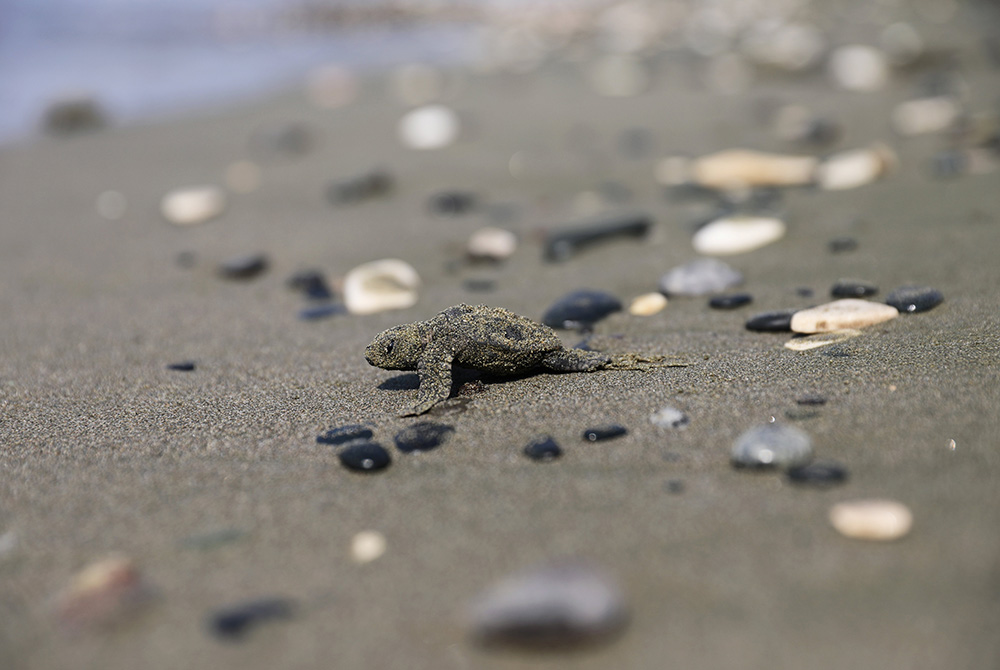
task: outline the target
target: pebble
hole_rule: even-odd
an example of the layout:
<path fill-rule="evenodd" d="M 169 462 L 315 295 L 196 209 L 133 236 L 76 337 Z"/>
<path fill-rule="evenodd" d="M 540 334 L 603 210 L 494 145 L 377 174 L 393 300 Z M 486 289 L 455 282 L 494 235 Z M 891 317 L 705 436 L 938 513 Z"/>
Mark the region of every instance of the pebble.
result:
<path fill-rule="evenodd" d="M 601 426 L 590 428 L 584 431 L 583 435 L 583 439 L 593 442 L 606 440 L 627 435 L 628 431 L 625 427 L 618 424 L 609 424 Z"/>
<path fill-rule="evenodd" d="M 420 277 L 411 265 L 399 259 L 383 259 L 363 264 L 352 269 L 345 278 L 343 291 L 345 304 L 352 314 L 370 314 L 388 310 L 408 308 L 416 303 L 420 284 Z"/>
<path fill-rule="evenodd" d="M 333 428 L 317 436 L 316 442 L 320 444 L 325 444 L 337 446 L 353 442 L 368 441 L 373 437 L 373 430 L 368 426 L 360 424 L 351 424 Z"/>
<path fill-rule="evenodd" d="M 856 299 L 842 299 L 796 312 L 791 321 L 791 330 L 800 333 L 818 333 L 849 329 L 856 329 L 876 324 L 895 318 L 899 312 L 895 307 L 869 301 Z"/>
<path fill-rule="evenodd" d="M 603 573 L 585 565 L 573 563 L 559 563 L 539 568 L 506 578 L 479 596 L 470 608 L 469 616 L 473 637 L 482 644 L 522 647 L 563 647 L 590 644 L 606 640 L 623 629 L 628 617 L 625 599 L 618 586 Z"/>
<path fill-rule="evenodd" d="M 883 52 L 876 48 L 870 46 L 857 44 L 839 47 L 830 54 L 828 64 L 829 73 L 835 82 L 844 89 L 856 91 L 875 91 L 884 87 L 888 82 L 890 71 L 888 60 Z"/>
<path fill-rule="evenodd" d="M 170 222 L 176 225 L 184 226 L 200 224 L 219 216 L 224 212 L 227 206 L 227 198 L 225 192 L 220 188 L 213 186 L 202 186 L 175 190 L 165 195 L 161 202 L 161 214 Z"/>
<path fill-rule="evenodd" d="M 722 190 L 738 189 L 761 186 L 792 186 L 812 183 L 818 162 L 815 157 L 807 156 L 774 154 L 741 149 L 732 149 L 694 159 L 690 166 L 691 176 L 694 182 L 702 186 Z"/>
<path fill-rule="evenodd" d="M 731 255 L 749 252 L 772 243 L 784 236 L 786 229 L 785 223 L 779 219 L 771 217 L 741 216 L 732 216 L 715 220 L 700 228 L 695 234 L 692 241 L 695 251 L 704 255 Z"/>
<path fill-rule="evenodd" d="M 912 514 L 908 508 L 900 502 L 884 499 L 871 499 L 841 502 L 832 506 L 829 511 L 829 519 L 834 528 L 843 535 L 853 538 L 880 541 L 889 541 L 901 538 L 909 532 L 913 524 Z"/>
<path fill-rule="evenodd" d="M 109 123 L 105 112 L 95 98 L 85 95 L 81 95 L 52 102 L 45 111 L 42 121 L 42 128 L 51 135 L 62 136 L 68 136 L 102 129 Z"/>
<path fill-rule="evenodd" d="M 459 191 L 445 191 L 431 196 L 428 203 L 430 211 L 437 214 L 458 216 L 467 214 L 474 210 L 479 204 L 478 197 L 474 193 Z"/>
<path fill-rule="evenodd" d="M 722 261 L 711 258 L 705 258 L 692 261 L 684 265 L 674 268 L 661 277 L 659 285 L 661 292 L 667 295 L 698 296 L 720 292 L 739 285 L 743 283 L 743 275 Z"/>
<path fill-rule="evenodd" d="M 291 619 L 294 614 L 295 604 L 291 600 L 283 598 L 266 598 L 247 602 L 225 608 L 211 615 L 208 621 L 208 626 L 212 633 L 220 637 L 230 639 L 239 639 L 248 633 L 250 629 L 266 621 Z"/>
<path fill-rule="evenodd" d="M 543 436 L 530 442 L 523 450 L 524 454 L 533 460 L 543 461 L 554 460 L 562 455 L 562 450 L 552 437 L 548 436 Z"/>
<path fill-rule="evenodd" d="M 153 590 L 143 577 L 135 563 L 127 557 L 115 555 L 90 564 L 75 575 L 68 586 L 56 599 L 55 614 L 60 624 L 71 630 L 86 628 L 103 628 L 128 620 L 140 606 L 145 604 L 153 597 Z"/>
<path fill-rule="evenodd" d="M 683 480 L 674 479 L 668 481 L 665 487 L 667 492 L 673 494 L 679 494 L 683 493 L 685 489 L 685 485 Z"/>
<path fill-rule="evenodd" d="M 796 351 L 804 351 L 831 345 L 838 344 L 849 339 L 861 335 L 861 331 L 854 329 L 843 329 L 796 337 L 784 343 L 785 348 Z"/>
<path fill-rule="evenodd" d="M 752 296 L 747 293 L 734 293 L 732 294 L 725 294 L 712 297 L 708 302 L 709 308 L 726 310 L 735 309 L 752 303 Z"/>
<path fill-rule="evenodd" d="M 840 464 L 829 462 L 817 462 L 806 465 L 790 468 L 786 473 L 788 479 L 793 483 L 819 487 L 827 487 L 845 483 L 848 478 L 848 471 Z"/>
<path fill-rule="evenodd" d="M 375 169 L 362 174 L 332 182 L 328 186 L 326 192 L 326 198 L 332 205 L 341 205 L 354 204 L 384 196 L 390 192 L 394 185 L 394 180 L 391 174 L 381 169 Z"/>
<path fill-rule="evenodd" d="M 801 296 L 799 297 L 809 298 L 813 297 L 814 293 L 813 289 L 809 287 L 797 287 L 795 290 L 796 295 Z"/>
<path fill-rule="evenodd" d="M 466 249 L 468 256 L 476 260 L 504 261 L 516 251 L 518 244 L 518 238 L 513 232 L 495 227 L 484 227 L 472 234 L 467 242 Z"/>
<path fill-rule="evenodd" d="M 432 150 L 444 148 L 455 142 L 459 135 L 460 123 L 457 114 L 447 106 L 436 104 L 420 107 L 409 112 L 401 118 L 397 129 L 398 135 L 403 144 L 412 149 L 421 150 Z"/>
<path fill-rule="evenodd" d="M 944 301 L 943 294 L 938 290 L 928 287 L 908 285 L 895 289 L 886 296 L 886 303 L 903 313 L 916 313 L 930 310 Z"/>
<path fill-rule="evenodd" d="M 638 316 L 651 316 L 665 309 L 669 301 L 662 293 L 657 292 L 653 293 L 649 293 L 638 296 L 631 301 L 628 310 L 631 315 Z"/>
<path fill-rule="evenodd" d="M 220 277 L 227 279 L 240 280 L 251 279 L 261 274 L 267 270 L 269 263 L 267 257 L 263 254 L 253 254 L 244 256 L 234 257 L 219 264 L 217 271 Z"/>
<path fill-rule="evenodd" d="M 745 329 L 757 332 L 786 332 L 791 331 L 791 321 L 793 316 L 797 310 L 790 309 L 788 310 L 779 310 L 760 313 L 749 318 L 745 323 Z"/>
<path fill-rule="evenodd" d="M 893 110 L 891 117 L 892 128 L 899 134 L 905 136 L 911 136 L 943 132 L 953 127 L 960 118 L 962 110 L 957 100 L 948 96 L 938 96 L 911 100 L 901 103 Z"/>
<path fill-rule="evenodd" d="M 622 304 L 619 299 L 609 293 L 595 290 L 577 290 L 563 296 L 550 306 L 543 316 L 542 322 L 549 327 L 563 329 L 589 329 L 597 322 L 622 309 Z"/>
<path fill-rule="evenodd" d="M 430 422 L 419 422 L 411 425 L 398 432 L 394 437 L 395 446 L 403 453 L 418 453 L 434 449 L 444 443 L 454 431 L 453 427 L 449 425 Z"/>
<path fill-rule="evenodd" d="M 166 367 L 168 370 L 179 371 L 194 371 L 196 368 L 196 361 L 182 361 L 180 362 L 172 363 L 167 365 Z"/>
<path fill-rule="evenodd" d="M 690 423 L 690 419 L 688 415 L 680 409 L 670 406 L 665 406 L 654 412 L 650 417 L 650 421 L 658 427 L 672 429 L 685 429 Z"/>
<path fill-rule="evenodd" d="M 858 241 L 852 237 L 838 237 L 829 241 L 828 248 L 831 253 L 841 253 L 855 251 L 858 247 Z"/>
<path fill-rule="evenodd" d="M 567 260 L 586 247 L 622 237 L 644 239 L 652 225 L 652 220 L 648 215 L 640 214 L 608 218 L 595 223 L 569 227 L 549 234 L 544 242 L 544 255 L 547 261 L 558 262 Z"/>
<path fill-rule="evenodd" d="M 590 82 L 596 92 L 607 97 L 631 97 L 643 92 L 649 86 L 650 76 L 648 69 L 641 60 L 628 54 L 608 54 L 595 61 L 590 70 Z"/>
<path fill-rule="evenodd" d="M 826 404 L 827 400 L 824 396 L 812 394 L 807 394 L 795 399 L 798 405 L 817 406 Z"/>
<path fill-rule="evenodd" d="M 364 472 L 373 472 L 381 470 L 391 465 L 391 456 L 385 448 L 375 442 L 358 442 L 352 444 L 341 451 L 338 456 L 343 466 L 353 471 Z"/>
<path fill-rule="evenodd" d="M 300 311 L 298 316 L 301 320 L 312 321 L 345 314 L 349 311 L 343 304 L 337 304 L 325 304 L 307 308 Z"/>
<path fill-rule="evenodd" d="M 300 292 L 307 298 L 311 300 L 327 300 L 332 299 L 333 295 L 327 284 L 325 277 L 321 272 L 314 270 L 305 270 L 292 275 L 287 281 L 287 285 L 292 289 Z"/>
<path fill-rule="evenodd" d="M 828 190 L 844 190 L 853 189 L 873 182 L 891 171 L 897 163 L 896 154 L 884 144 L 878 143 L 870 147 L 839 152 L 828 157 L 816 169 L 816 180 L 821 189 Z"/>
<path fill-rule="evenodd" d="M 837 298 L 863 298 L 872 296 L 878 293 L 878 287 L 874 284 L 862 280 L 840 279 L 832 285 L 830 292 L 831 296 Z"/>
<path fill-rule="evenodd" d="M 371 562 L 377 559 L 383 555 L 387 548 L 387 541 L 384 535 L 378 531 L 370 530 L 358 532 L 352 539 L 350 552 L 352 558 L 356 563 L 363 564 Z"/>
<path fill-rule="evenodd" d="M 791 467 L 807 464 L 812 459 L 812 445 L 810 436 L 798 428 L 779 423 L 769 423 L 748 430 L 739 437 L 733 446 L 731 460 L 734 467 L 758 468 Z"/>

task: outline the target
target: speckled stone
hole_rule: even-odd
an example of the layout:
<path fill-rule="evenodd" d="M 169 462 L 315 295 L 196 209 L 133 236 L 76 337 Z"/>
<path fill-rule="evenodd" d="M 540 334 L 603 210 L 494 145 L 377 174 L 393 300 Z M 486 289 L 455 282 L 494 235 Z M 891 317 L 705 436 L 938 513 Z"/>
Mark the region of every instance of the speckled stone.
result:
<path fill-rule="evenodd" d="M 671 406 L 665 406 L 655 412 L 650 417 L 650 422 L 661 428 L 678 429 L 686 428 L 690 423 L 690 419 L 688 415 L 679 409 Z"/>
<path fill-rule="evenodd" d="M 360 472 L 374 472 L 387 468 L 391 463 L 391 456 L 385 448 L 375 442 L 356 442 L 349 445 L 338 454 L 341 463 L 348 469 Z"/>
<path fill-rule="evenodd" d="M 943 294 L 934 288 L 908 285 L 896 289 L 889 293 L 886 299 L 886 303 L 903 313 L 916 313 L 929 310 L 940 304 L 943 300 Z"/>
<path fill-rule="evenodd" d="M 786 474 L 790 482 L 801 485 L 817 487 L 830 487 L 845 483 L 848 478 L 848 473 L 845 467 L 839 464 L 831 462 L 817 462 L 806 465 L 790 468 Z"/>
<path fill-rule="evenodd" d="M 872 296 L 878 293 L 878 287 L 874 284 L 862 280 L 844 279 L 840 279 L 832 285 L 830 292 L 831 296 L 835 298 L 864 298 Z"/>
<path fill-rule="evenodd" d="M 743 283 L 743 275 L 725 263 L 716 259 L 708 258 L 702 258 L 673 269 L 660 278 L 660 291 L 667 295 L 698 296 L 721 292 Z"/>
<path fill-rule="evenodd" d="M 894 500 L 872 499 L 841 502 L 831 507 L 829 514 L 830 522 L 838 532 L 850 538 L 880 541 L 890 541 L 904 537 L 910 531 L 913 521 L 912 514 L 906 506 Z"/>
<path fill-rule="evenodd" d="M 787 332 L 791 331 L 791 321 L 793 316 L 797 310 L 776 310 L 757 314 L 749 318 L 745 323 L 745 329 L 758 332 Z"/>
<path fill-rule="evenodd" d="M 601 441 L 619 437 L 626 435 L 628 431 L 625 427 L 618 424 L 610 424 L 586 429 L 583 434 L 583 439 L 592 442 Z"/>
<path fill-rule="evenodd" d="M 545 313 L 542 320 L 544 324 L 552 328 L 569 329 L 588 328 L 609 315 L 622 309 L 622 304 L 618 298 L 606 292 L 590 290 L 578 290 L 565 295 L 557 300 Z"/>
<path fill-rule="evenodd" d="M 898 316 L 898 311 L 895 307 L 858 299 L 842 299 L 796 312 L 791 319 L 791 330 L 800 333 L 819 333 L 849 329 L 856 329 L 884 322 Z"/>
<path fill-rule="evenodd" d="M 734 293 L 715 296 L 710 299 L 708 303 L 709 307 L 713 309 L 727 310 L 734 309 L 750 304 L 753 299 L 751 295 L 747 293 Z"/>
<path fill-rule="evenodd" d="M 254 627 L 266 621 L 289 619 L 294 615 L 295 605 L 293 601 L 283 598 L 267 598 L 247 602 L 225 608 L 211 615 L 208 621 L 208 626 L 211 632 L 220 637 L 230 639 L 238 639 L 243 637 Z"/>
<path fill-rule="evenodd" d="M 417 422 L 398 432 L 394 437 L 395 446 L 403 453 L 417 453 L 434 449 L 444 443 L 454 431 L 453 426 L 431 422 Z"/>
<path fill-rule="evenodd" d="M 551 436 L 542 436 L 530 442 L 523 450 L 524 454 L 533 460 L 544 461 L 554 460 L 562 455 L 562 450 Z"/>
<path fill-rule="evenodd" d="M 333 428 L 316 437 L 316 443 L 338 446 L 358 441 L 367 441 L 373 437 L 373 432 L 369 426 L 358 424 L 351 424 Z"/>
<path fill-rule="evenodd" d="M 769 423 L 748 430 L 737 439 L 733 447 L 731 457 L 733 466 L 740 468 L 755 468 L 759 469 L 779 467 L 792 467 L 806 464 L 812 459 L 812 448 L 811 439 L 808 434 L 794 427 L 779 423 Z"/>

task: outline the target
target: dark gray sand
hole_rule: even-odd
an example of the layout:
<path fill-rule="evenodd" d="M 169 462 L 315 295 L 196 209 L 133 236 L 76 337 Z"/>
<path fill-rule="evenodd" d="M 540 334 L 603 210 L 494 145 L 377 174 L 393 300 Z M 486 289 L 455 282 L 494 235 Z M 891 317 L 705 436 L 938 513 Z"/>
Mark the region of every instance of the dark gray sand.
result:
<path fill-rule="evenodd" d="M 1000 616 L 1000 417 L 1000 206 L 997 173 L 933 180 L 927 162 L 946 143 L 938 136 L 896 139 L 886 123 L 893 105 L 911 95 L 917 75 L 901 76 L 873 95 L 834 91 L 823 77 L 761 79 L 748 94 L 731 98 L 703 91 L 686 68 L 664 59 L 651 92 L 628 99 L 600 99 L 584 84 L 576 64 L 552 64 L 531 75 L 463 76 L 449 103 L 464 116 L 466 132 L 459 144 L 437 152 L 406 151 L 394 137 L 402 107 L 386 102 L 384 81 L 369 81 L 358 104 L 335 112 L 317 111 L 295 96 L 219 115 L 4 149 L 0 154 L 0 536 L 0 664 L 5 668 L 445 668 L 518 667 L 641 668 L 988 668 L 997 665 Z M 455 426 L 450 440 L 431 453 L 402 455 L 392 447 L 392 435 L 415 420 L 397 417 L 417 399 L 412 376 L 370 368 L 362 355 L 372 336 L 391 325 L 425 319 L 458 302 L 486 302 L 538 319 L 554 299 L 579 287 L 610 291 L 624 300 L 655 289 L 661 273 L 693 258 L 689 226 L 700 206 L 665 200 L 651 175 L 656 159 L 671 153 L 701 154 L 735 146 L 784 151 L 757 120 L 760 104 L 771 100 L 806 101 L 844 123 L 843 149 L 885 138 L 900 155 L 900 170 L 882 181 L 851 191 L 790 190 L 782 202 L 790 231 L 780 242 L 729 261 L 745 274 L 754 305 L 734 311 L 710 310 L 703 298 L 676 298 L 655 317 L 615 315 L 596 325 L 595 347 L 685 358 L 690 368 L 537 376 L 488 383 L 481 393 L 450 400 L 425 418 Z M 541 654 L 482 650 L 471 643 L 461 613 L 476 594 L 503 576 L 562 556 L 588 560 L 620 579 L 632 616 L 623 637 L 594 650 Z M 836 347 L 798 353 L 782 348 L 789 335 L 747 332 L 742 322 L 754 312 L 823 303 L 831 284 L 847 276 L 875 282 L 882 293 L 910 281 L 942 290 L 946 302 L 926 313 L 900 316 Z M 362 261 L 401 257 L 415 266 L 425 281 L 416 307 L 396 312 L 304 322 L 296 317 L 305 302 L 284 284 L 295 271 L 317 267 L 334 279 Z M 301 158 L 262 159 L 262 186 L 253 194 L 235 194 L 222 218 L 187 230 L 171 226 L 158 215 L 159 199 L 172 187 L 220 181 L 228 163 L 248 157 L 248 139 L 258 124 L 300 120 L 316 130 L 316 149 Z M 742 431 L 799 408 L 795 399 L 813 393 L 828 399 L 813 418 L 794 423 L 812 436 L 817 458 L 847 465 L 849 482 L 826 490 L 796 487 L 779 475 L 736 471 L 729 464 L 730 445 Z M 64 635 L 53 620 L 53 599 L 80 568 L 115 551 L 134 558 L 160 596 L 116 630 Z M 573 205 L 578 192 L 617 180 L 635 193 L 624 208 L 648 212 L 657 223 L 650 239 L 597 246 L 562 264 L 542 263 L 538 231 L 583 218 Z M 428 213 L 427 197 L 442 189 L 468 189 L 491 203 L 511 205 L 523 245 L 508 263 L 495 271 L 446 269 L 471 232 L 492 220 L 484 213 L 448 218 Z M 845 539 L 830 527 L 826 512 L 835 501 L 867 497 L 895 498 L 909 506 L 916 518 L 910 536 L 884 544 Z M 349 473 L 315 436 L 332 426 L 370 421 L 395 462 L 378 475 Z M 294 619 L 263 624 L 240 642 L 220 641 L 205 628 L 206 616 L 233 603 L 264 597 L 290 597 L 300 606 Z M 328 182 L 382 166 L 398 184 L 388 198 L 333 209 L 322 196 Z M 970 41 L 963 72 L 974 109 L 996 103 L 997 74 Z M 256 280 L 235 283 L 215 276 L 217 262 L 256 251 L 267 253 L 272 267 Z M 657 145 L 648 158 L 629 160 L 615 150 L 620 130 L 648 127 Z M 389 541 L 385 556 L 363 566 L 351 561 L 351 538 L 371 528 Z M 552 434 L 566 453 L 551 464 L 531 461 L 520 450 L 538 434 Z M 687 411 L 692 422 L 683 432 L 656 428 L 648 416 L 667 403 Z M 129 209 L 119 222 L 100 218 L 93 203 L 108 188 L 125 194 Z M 610 423 L 628 426 L 628 436 L 592 445 L 580 439 L 584 428 Z M 526 179 L 511 178 L 507 161 L 523 149 L 539 157 Z M 189 538 L 227 529 L 245 533 L 216 547 L 191 548 Z M 496 292 L 464 292 L 462 278 L 495 276 Z M 827 243 L 846 234 L 859 240 L 857 251 L 832 254 Z M 585 152 L 566 139 L 576 124 L 592 142 Z M 192 373 L 165 369 L 185 359 L 198 363 Z M 187 250 L 196 258 L 190 269 L 175 260 Z"/>

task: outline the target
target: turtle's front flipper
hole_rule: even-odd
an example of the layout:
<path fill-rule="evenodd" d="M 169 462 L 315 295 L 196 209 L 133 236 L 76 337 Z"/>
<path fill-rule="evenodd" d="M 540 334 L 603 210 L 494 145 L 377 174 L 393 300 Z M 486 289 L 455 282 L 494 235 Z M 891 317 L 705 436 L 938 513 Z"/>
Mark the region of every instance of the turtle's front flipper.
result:
<path fill-rule="evenodd" d="M 561 349 L 548 354 L 542 361 L 542 367 L 557 372 L 590 372 L 603 368 L 611 362 L 611 357 L 599 352 L 576 349 Z"/>
<path fill-rule="evenodd" d="M 671 367 L 686 367 L 690 364 L 674 359 L 670 359 L 663 356 L 650 356 L 631 353 L 612 355 L 609 362 L 603 366 L 603 369 L 634 370 L 642 370 Z"/>
<path fill-rule="evenodd" d="M 420 379 L 418 402 L 411 410 L 404 412 L 401 416 L 416 416 L 427 412 L 435 405 L 449 397 L 452 384 L 452 365 L 454 354 L 445 348 L 432 343 L 423 353 L 418 362 L 418 371 Z"/>

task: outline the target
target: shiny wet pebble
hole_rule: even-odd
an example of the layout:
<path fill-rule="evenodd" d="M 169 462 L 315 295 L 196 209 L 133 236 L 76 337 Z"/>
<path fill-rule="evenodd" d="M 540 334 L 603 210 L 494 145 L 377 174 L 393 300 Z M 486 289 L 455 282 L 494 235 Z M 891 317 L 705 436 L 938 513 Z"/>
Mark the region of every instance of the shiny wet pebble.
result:
<path fill-rule="evenodd" d="M 861 280 L 842 279 L 834 283 L 830 291 L 832 297 L 839 298 L 863 298 L 872 296 L 878 293 L 878 287 L 874 284 Z"/>
<path fill-rule="evenodd" d="M 650 421 L 655 425 L 662 428 L 675 429 L 682 429 L 687 427 L 690 423 L 690 419 L 688 415 L 680 409 L 670 406 L 665 406 L 655 412 L 650 417 Z"/>
<path fill-rule="evenodd" d="M 902 313 L 916 313 L 929 310 L 943 302 L 943 294 L 939 291 L 930 287 L 914 286 L 904 286 L 894 290 L 887 295 L 886 300 L 887 304 L 897 309 Z"/>
<path fill-rule="evenodd" d="M 395 446 L 403 453 L 417 453 L 434 449 L 444 443 L 454 431 L 453 427 L 449 425 L 430 422 L 418 422 L 407 427 L 397 433 L 394 437 Z"/>
<path fill-rule="evenodd" d="M 578 290 L 565 295 L 552 304 L 543 316 L 543 323 L 553 328 L 568 329 L 588 328 L 609 315 L 622 309 L 622 303 L 618 298 L 606 292 L 591 290 Z"/>
<path fill-rule="evenodd" d="M 798 428 L 779 423 L 769 423 L 748 430 L 737 439 L 733 447 L 731 456 L 733 467 L 758 469 L 780 467 L 792 467 L 806 464 L 812 459 L 812 445 L 810 436 Z"/>
<path fill-rule="evenodd" d="M 747 293 L 734 293 L 715 296 L 710 299 L 708 303 L 710 308 L 724 310 L 735 309 L 746 305 L 752 303 L 752 296 Z"/>
<path fill-rule="evenodd" d="M 791 468 L 786 472 L 788 480 L 797 484 L 818 487 L 826 487 L 842 484 L 848 480 L 848 471 L 842 465 L 831 462 L 818 462 Z"/>
<path fill-rule="evenodd" d="M 590 428 L 584 431 L 583 436 L 585 440 L 593 442 L 606 440 L 626 435 L 628 431 L 625 427 L 618 424 L 609 424 L 601 426 Z"/>
<path fill-rule="evenodd" d="M 211 632 L 220 637 L 230 639 L 238 639 L 243 637 L 255 626 L 267 621 L 291 619 L 294 614 L 295 606 L 293 601 L 283 598 L 266 598 L 251 601 L 228 607 L 212 614 L 209 618 L 208 624 Z"/>
<path fill-rule="evenodd" d="M 179 371 L 194 371 L 196 368 L 196 362 L 192 361 L 183 361 L 170 364 L 166 366 L 168 370 Z"/>
<path fill-rule="evenodd" d="M 524 448 L 523 453 L 533 460 L 546 461 L 556 459 L 562 455 L 562 450 L 554 440 L 554 439 L 548 436 L 543 436 L 532 441 Z"/>
<path fill-rule="evenodd" d="M 373 432 L 369 426 L 358 424 L 351 424 L 330 429 L 316 437 L 316 442 L 320 444 L 326 444 L 336 446 L 358 441 L 367 441 L 373 437 Z"/>
<path fill-rule="evenodd" d="M 757 314 L 753 316 L 745 322 L 745 329 L 758 332 L 787 332 L 791 331 L 791 321 L 793 316 L 797 310 L 776 310 Z"/>
<path fill-rule="evenodd" d="M 607 640 L 623 628 L 627 620 L 627 605 L 619 587 L 603 573 L 588 566 L 574 563 L 559 563 L 516 574 L 500 582 L 478 597 L 469 610 L 470 627 L 474 638 L 481 644 L 520 647 L 561 647 L 585 645 Z"/>
<path fill-rule="evenodd" d="M 235 257 L 222 262 L 218 267 L 218 273 L 222 278 L 237 280 L 245 280 L 254 278 L 266 271 L 269 264 L 267 257 L 261 253 L 251 255 Z"/>
<path fill-rule="evenodd" d="M 851 538 L 878 541 L 889 541 L 901 538 L 910 532 L 913 521 L 912 514 L 906 506 L 895 500 L 877 499 L 847 501 L 833 505 L 829 512 L 829 519 L 834 528 L 843 535 Z"/>
<path fill-rule="evenodd" d="M 361 472 L 372 472 L 384 469 L 391 464 L 391 456 L 385 448 L 375 442 L 362 442 L 352 444 L 340 452 L 338 456 L 342 464 L 348 469 Z"/>
<path fill-rule="evenodd" d="M 661 292 L 667 295 L 699 296 L 723 291 L 743 283 L 743 275 L 725 263 L 716 259 L 708 258 L 702 258 L 673 269 L 661 277 L 659 285 Z"/>

